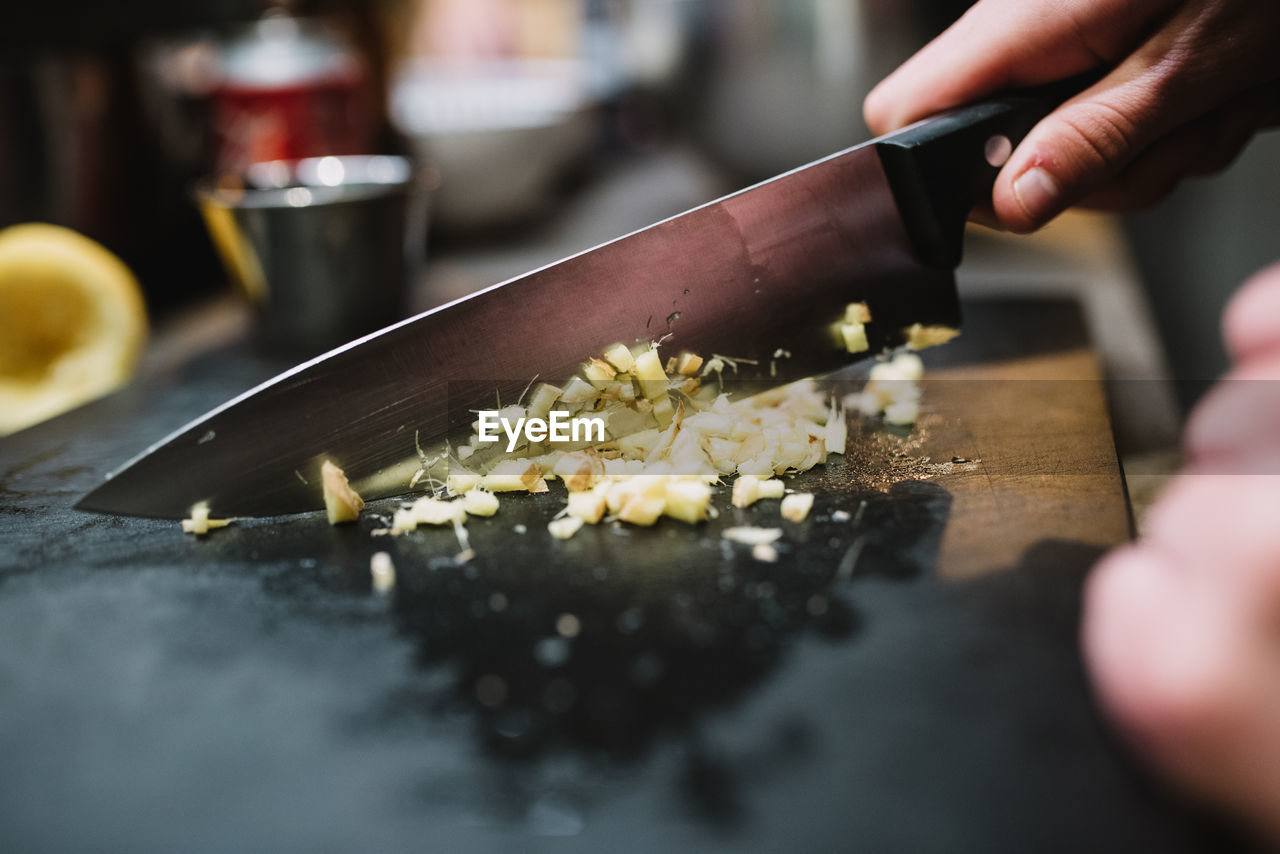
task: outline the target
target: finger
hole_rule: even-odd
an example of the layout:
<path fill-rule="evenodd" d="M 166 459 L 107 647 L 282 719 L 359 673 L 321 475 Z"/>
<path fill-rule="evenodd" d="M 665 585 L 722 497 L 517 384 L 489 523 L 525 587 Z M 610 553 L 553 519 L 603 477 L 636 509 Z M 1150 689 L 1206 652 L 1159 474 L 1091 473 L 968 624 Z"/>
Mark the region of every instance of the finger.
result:
<path fill-rule="evenodd" d="M 1265 357 L 1280 350 L 1280 324 L 1276 323 L 1280 315 L 1280 263 L 1252 277 L 1230 300 L 1223 314 L 1223 337 L 1228 351 L 1235 362 L 1243 362 Z"/>
<path fill-rule="evenodd" d="M 1280 474 L 1280 351 L 1273 351 L 1266 355 L 1246 360 L 1219 381 L 1191 413 L 1184 434 L 1184 444 L 1188 457 L 1198 470 L 1247 474 Z"/>
<path fill-rule="evenodd" d="M 974 101 L 1003 89 L 1029 87 L 1063 79 L 1096 67 L 1113 65 L 1139 44 L 1178 0 L 1143 0 L 1120 3 L 1109 0 L 1084 0 L 1069 5 L 1057 0 L 981 0 L 953 25 L 883 81 L 866 97 L 863 114 L 874 133 L 886 133 L 941 111 Z"/>
<path fill-rule="evenodd" d="M 1269 27 L 1256 25 L 1240 12 L 1245 3 L 1190 3 L 1106 77 L 1050 114 L 1024 139 L 998 177 L 993 196 L 994 209 L 1006 227 L 1015 232 L 1031 231 L 1114 178 L 1141 152 L 1173 130 L 1201 116 L 1259 82 L 1249 79 L 1258 70 L 1248 63 L 1224 59 L 1223 51 L 1228 49 L 1246 56 L 1263 57 L 1274 51 Z"/>
<path fill-rule="evenodd" d="M 1245 95 L 1220 108 L 1175 130 L 1138 155 L 1105 185 L 1084 197 L 1079 204 L 1084 207 L 1102 210 L 1130 210 L 1148 207 L 1164 199 L 1184 177 L 1210 175 L 1226 169 L 1238 156 L 1259 129 L 1273 125 L 1280 116 L 1273 92 Z"/>

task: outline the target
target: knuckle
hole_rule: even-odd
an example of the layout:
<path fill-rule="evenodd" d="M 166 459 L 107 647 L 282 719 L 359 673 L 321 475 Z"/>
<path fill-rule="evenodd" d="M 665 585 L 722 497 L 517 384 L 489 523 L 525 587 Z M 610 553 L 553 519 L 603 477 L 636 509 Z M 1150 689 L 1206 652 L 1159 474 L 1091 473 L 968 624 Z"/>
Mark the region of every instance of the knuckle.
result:
<path fill-rule="evenodd" d="M 1140 134 L 1137 123 L 1122 110 L 1102 101 L 1079 105 L 1064 111 L 1060 118 L 1062 134 L 1069 139 L 1076 156 L 1086 161 L 1080 165 L 1091 170 L 1102 169 L 1113 172 L 1121 168 L 1137 149 Z"/>

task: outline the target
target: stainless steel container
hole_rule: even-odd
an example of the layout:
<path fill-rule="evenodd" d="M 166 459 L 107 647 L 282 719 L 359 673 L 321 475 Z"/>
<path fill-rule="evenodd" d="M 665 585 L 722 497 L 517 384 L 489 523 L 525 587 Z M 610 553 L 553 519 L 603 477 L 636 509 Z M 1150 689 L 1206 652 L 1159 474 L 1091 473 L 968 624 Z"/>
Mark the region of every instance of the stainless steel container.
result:
<path fill-rule="evenodd" d="M 256 308 L 259 339 L 272 352 L 299 357 L 319 353 L 402 318 L 409 285 L 424 259 L 427 194 L 425 182 L 404 157 L 376 156 L 333 156 L 252 164 L 243 174 L 222 176 L 199 185 L 196 193 L 205 222 L 227 268 Z"/>

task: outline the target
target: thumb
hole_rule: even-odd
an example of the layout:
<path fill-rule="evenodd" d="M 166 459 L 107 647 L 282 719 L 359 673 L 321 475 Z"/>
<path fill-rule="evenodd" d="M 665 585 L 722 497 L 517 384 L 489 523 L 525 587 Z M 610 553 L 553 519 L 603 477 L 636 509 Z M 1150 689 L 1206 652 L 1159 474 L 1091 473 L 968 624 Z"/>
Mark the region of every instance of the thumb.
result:
<path fill-rule="evenodd" d="M 1123 81 L 1113 79 L 1125 71 L 1122 67 L 1086 92 L 1065 103 L 1040 122 L 1021 143 L 996 180 L 992 201 L 996 216 L 1011 232 L 1033 231 L 1119 173 L 1166 130 L 1167 117 L 1159 86 L 1141 76 Z"/>

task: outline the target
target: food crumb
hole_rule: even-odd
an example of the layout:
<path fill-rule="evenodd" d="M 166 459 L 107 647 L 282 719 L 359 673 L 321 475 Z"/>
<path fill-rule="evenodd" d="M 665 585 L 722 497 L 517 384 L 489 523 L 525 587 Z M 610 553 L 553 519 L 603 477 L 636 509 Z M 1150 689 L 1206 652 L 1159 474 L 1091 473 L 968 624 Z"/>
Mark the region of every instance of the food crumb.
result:
<path fill-rule="evenodd" d="M 324 501 L 329 523 L 333 525 L 356 521 L 360 512 L 364 506 L 364 501 L 351 487 L 344 471 L 330 460 L 324 460 L 321 469 Z"/>
<path fill-rule="evenodd" d="M 780 510 L 782 517 L 793 522 L 801 522 L 807 517 L 814 503 L 814 495 L 810 493 L 796 493 L 785 496 L 782 500 Z"/>
<path fill-rule="evenodd" d="M 777 550 L 773 545 L 765 543 L 759 543 L 752 547 L 752 556 L 756 561 L 771 563 L 778 561 L 778 554 Z"/>
<path fill-rule="evenodd" d="M 190 511 L 191 517 L 182 520 L 181 525 L 183 532 L 201 536 L 208 534 L 210 530 L 225 527 L 230 524 L 231 519 L 213 519 L 209 517 L 210 512 L 207 502 L 200 502 L 192 507 Z"/>
<path fill-rule="evenodd" d="M 380 550 L 372 555 L 370 561 L 370 572 L 374 591 L 381 594 L 386 594 L 394 588 L 396 583 L 396 572 L 390 553 Z"/>
<path fill-rule="evenodd" d="M 548 523 L 548 529 L 552 536 L 558 539 L 566 540 L 575 535 L 584 523 L 581 518 L 570 516 L 566 516 L 558 519 L 555 519 Z"/>
<path fill-rule="evenodd" d="M 780 528 L 766 528 L 751 526 L 739 526 L 726 529 L 722 532 L 722 537 L 727 540 L 753 546 L 764 544 L 770 544 L 780 538 L 783 532 Z"/>

